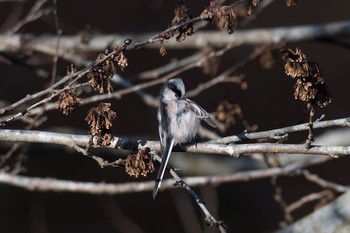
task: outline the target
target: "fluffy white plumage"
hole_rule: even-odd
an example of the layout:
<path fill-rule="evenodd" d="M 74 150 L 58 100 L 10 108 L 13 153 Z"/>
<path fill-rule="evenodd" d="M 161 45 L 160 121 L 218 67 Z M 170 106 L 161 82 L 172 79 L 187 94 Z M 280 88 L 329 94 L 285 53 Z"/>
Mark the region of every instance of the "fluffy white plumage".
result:
<path fill-rule="evenodd" d="M 193 101 L 188 99 L 184 98 L 185 92 L 185 87 L 181 78 L 174 78 L 166 82 L 161 89 L 160 96 L 160 104 L 158 112 L 159 132 L 161 144 L 161 149 L 162 159 L 153 192 L 153 197 L 154 199 L 160 187 L 170 156 L 172 149 L 174 145 L 186 143 L 192 141 L 196 135 L 200 124 L 200 120 L 204 120 L 211 126 L 215 127 L 215 123 L 208 113 L 201 107 Z"/>

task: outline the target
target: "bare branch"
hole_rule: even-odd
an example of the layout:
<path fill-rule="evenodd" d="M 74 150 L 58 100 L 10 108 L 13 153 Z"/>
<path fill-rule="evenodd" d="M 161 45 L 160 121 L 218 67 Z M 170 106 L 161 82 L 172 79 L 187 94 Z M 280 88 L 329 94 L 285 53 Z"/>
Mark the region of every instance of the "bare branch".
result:
<path fill-rule="evenodd" d="M 323 207 L 317 210 L 311 214 L 298 221 L 286 228 L 277 232 L 280 233 L 318 232 L 320 233 L 337 232 L 349 232 L 348 222 L 350 218 L 350 192 L 346 192 L 334 201 Z"/>
<path fill-rule="evenodd" d="M 196 203 L 201 209 L 205 215 L 205 220 L 207 224 L 211 226 L 215 225 L 222 233 L 226 232 L 226 227 L 222 221 L 219 221 L 215 219 L 215 218 L 206 207 L 205 204 L 199 195 L 192 189 L 190 185 L 187 184 L 185 180 L 184 180 L 177 174 L 175 170 L 168 166 L 169 171 L 170 169 L 170 174 L 172 175 L 176 182 L 175 181 L 175 186 L 180 186 L 186 189 L 187 192 L 192 196 Z M 157 154 L 156 153 L 152 156 L 158 161 L 161 162 L 162 158 Z"/>
<path fill-rule="evenodd" d="M 299 26 L 272 28 L 266 28 L 243 30 L 237 31 L 233 34 L 227 37 L 225 32 L 209 31 L 196 32 L 196 36 L 188 38 L 182 42 L 180 48 L 178 42 L 174 39 L 168 40 L 165 45 L 168 49 L 177 49 L 194 48 L 201 49 L 210 46 L 222 47 L 230 44 L 234 46 L 245 45 L 256 45 L 286 42 L 306 41 L 324 38 L 332 38 L 343 35 L 348 35 L 350 32 L 350 20 L 319 24 L 314 24 Z M 145 34 L 123 34 L 101 35 L 95 35 L 91 40 L 89 44 L 82 44 L 78 35 L 61 37 L 60 56 L 68 52 L 97 52 L 102 51 L 111 44 L 119 44 L 127 38 L 133 38 L 134 41 L 146 41 L 137 44 L 136 48 L 142 45 L 147 48 L 159 49 L 159 45 L 155 43 L 157 40 L 155 35 L 159 33 L 149 33 Z M 0 51 L 11 51 L 23 49 L 23 45 L 20 38 L 26 38 L 25 48 L 30 48 L 36 51 L 53 55 L 56 53 L 55 48 L 57 40 L 56 36 L 47 35 L 43 36 L 23 35 L 16 34 L 8 38 L 5 43 L 0 44 Z M 0 36 L 0 41 L 4 40 L 4 36 Z"/>
<path fill-rule="evenodd" d="M 278 153 L 301 154 L 306 154 L 325 155 L 336 158 L 342 155 L 350 155 L 350 146 L 328 146 L 314 145 L 307 149 L 304 145 L 294 144 L 258 143 L 228 145 L 220 144 L 223 140 L 215 140 L 204 143 L 196 143 L 195 145 L 181 146 L 176 147 L 174 151 L 184 151 L 196 153 L 223 154 L 237 157 L 242 154 L 261 153 Z M 38 131 L 14 130 L 0 130 L 0 141 L 43 143 L 65 145 L 73 145 L 70 147 L 74 147 L 74 143 L 79 146 L 87 147 L 88 145 L 90 136 L 77 135 L 54 133 Z M 109 147 L 127 150 L 133 150 L 144 149 L 148 147 L 158 151 L 161 149 L 158 141 L 144 141 L 115 137 L 114 140 Z M 290 132 L 295 132 L 308 129 L 307 125 L 304 124 L 270 131 L 270 135 L 265 132 L 259 133 L 254 133 L 254 134 L 266 137 L 277 134 L 277 133 L 287 129 Z M 315 123 L 315 127 L 331 127 L 329 126 L 348 124 L 348 118 Z M 242 137 L 232 136 L 228 138 L 236 137 L 241 140 L 244 139 L 249 139 L 249 137 Z"/>
<path fill-rule="evenodd" d="M 325 188 L 331 189 L 341 193 L 346 192 L 350 190 L 350 187 L 348 186 L 343 185 L 339 184 L 323 179 L 317 175 L 315 174 L 313 174 L 308 171 L 304 169 L 300 171 L 303 174 L 307 180 L 317 184 L 322 187 Z"/>
<path fill-rule="evenodd" d="M 52 8 L 48 7 L 49 8 L 42 9 L 42 6 L 48 1 L 46 0 L 40 0 L 35 3 L 28 13 L 23 19 L 19 21 L 7 31 L 4 35 L 5 36 L 0 37 L 0 47 L 7 44 L 8 41 L 11 41 L 11 36 L 15 33 L 22 27 L 26 24 L 30 22 L 34 21 L 42 17 L 43 16 L 50 14 L 52 12 Z"/>
<path fill-rule="evenodd" d="M 249 62 L 255 59 L 265 51 L 270 46 L 264 46 L 264 47 L 257 50 L 252 53 L 247 57 L 243 59 L 236 64 L 226 70 L 216 77 L 212 79 L 205 83 L 199 84 L 198 87 L 192 90 L 187 92 L 186 95 L 188 97 L 192 97 L 197 95 L 203 91 L 221 82 L 223 82 L 227 79 L 228 79 L 230 75 Z M 239 83 L 243 80 L 244 77 L 240 76 L 242 77 L 236 77 L 234 78 L 238 81 L 236 82 Z"/>
<path fill-rule="evenodd" d="M 259 132 L 249 133 L 243 132 L 239 134 L 214 140 L 209 141 L 209 143 L 220 143 L 225 144 L 243 141 L 248 140 L 253 140 L 266 138 L 275 139 L 290 133 L 304 131 L 310 129 L 307 123 L 304 124 L 301 124 L 282 128 L 265 131 Z M 343 118 L 339 119 L 324 121 L 316 121 L 312 124 L 314 129 L 323 128 L 327 128 L 337 126 L 346 127 L 350 127 L 350 118 Z"/>
<path fill-rule="evenodd" d="M 53 85 L 54 84 L 56 79 L 57 65 L 58 60 L 59 56 L 60 41 L 62 33 L 62 31 L 60 28 L 58 16 L 57 11 L 57 0 L 54 0 L 53 3 L 54 7 L 53 12 L 54 22 L 56 30 L 57 39 L 56 46 L 56 52 L 54 55 L 53 60 L 52 64 L 53 63 L 51 75 L 51 85 Z"/>
<path fill-rule="evenodd" d="M 328 196 L 332 196 L 332 192 L 328 190 L 326 190 L 319 192 L 315 193 L 311 193 L 301 198 L 297 201 L 287 206 L 286 209 L 287 212 L 290 213 L 294 211 L 299 208 L 305 204 L 309 202 L 315 201 Z"/>
<path fill-rule="evenodd" d="M 0 172 L 0 183 L 4 183 L 34 191 L 74 192 L 93 194 L 120 194 L 140 192 L 151 191 L 154 185 L 154 181 L 148 181 L 140 182 L 134 181 L 129 183 L 115 184 L 87 182 L 69 181 L 50 178 L 38 178 L 32 177 L 32 178 L 19 175 L 12 175 L 4 172 Z M 327 159 L 319 157 L 309 161 L 297 162 L 283 167 L 263 169 L 264 170 L 245 171 L 232 174 L 209 176 L 200 176 L 183 178 L 183 180 L 188 186 L 192 187 L 210 185 L 215 185 L 232 182 L 238 182 L 247 181 L 271 177 L 274 176 L 288 175 L 296 171 L 301 168 L 321 163 L 327 160 Z M 161 190 L 171 189 L 181 187 L 179 186 L 174 186 L 174 179 L 165 179 L 162 184 Z"/>

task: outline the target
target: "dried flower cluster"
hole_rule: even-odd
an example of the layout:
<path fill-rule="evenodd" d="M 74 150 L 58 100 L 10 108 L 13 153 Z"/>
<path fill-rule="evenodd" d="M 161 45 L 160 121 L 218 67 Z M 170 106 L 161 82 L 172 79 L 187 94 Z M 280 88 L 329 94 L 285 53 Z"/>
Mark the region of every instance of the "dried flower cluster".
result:
<path fill-rule="evenodd" d="M 93 66 L 88 73 L 89 83 L 94 89 L 100 93 L 109 93 L 113 90 L 110 81 L 116 72 L 116 68 L 114 63 L 116 62 L 122 72 L 128 66 L 128 62 L 123 52 L 124 47 L 120 50 L 117 46 L 115 51 L 117 51 L 116 55 L 111 56 L 107 58 L 108 51 L 104 54 L 100 53 L 95 61 L 98 65 Z M 125 40 L 123 44 L 125 47 L 129 42 L 129 40 Z"/>
<path fill-rule="evenodd" d="M 248 15 L 252 15 L 254 8 L 256 8 L 259 4 L 260 6 L 261 0 L 252 0 L 249 2 Z"/>
<path fill-rule="evenodd" d="M 225 127 L 222 131 L 224 131 L 229 127 L 237 123 L 237 120 L 242 120 L 243 116 L 242 111 L 238 103 L 233 103 L 233 102 L 225 98 L 225 99 L 220 102 L 217 108 L 216 113 L 216 119 L 221 122 L 224 123 Z"/>
<path fill-rule="evenodd" d="M 295 98 L 312 105 L 313 106 L 324 107 L 328 105 L 331 101 L 331 96 L 325 83 L 323 79 L 319 68 L 317 64 L 307 60 L 306 55 L 298 48 L 295 52 L 290 49 L 285 49 L 280 52 L 282 52 L 282 58 L 285 62 L 285 73 L 292 78 L 296 79 L 295 90 L 294 94 Z"/>
<path fill-rule="evenodd" d="M 57 108 L 58 110 L 63 111 L 63 114 L 67 115 L 71 113 L 77 105 L 81 104 L 82 100 L 76 95 L 76 86 L 75 88 L 74 86 L 69 89 L 65 90 L 61 93 L 60 92 Z"/>
<path fill-rule="evenodd" d="M 234 29 L 236 28 L 237 20 L 237 15 L 233 7 L 220 7 L 218 12 L 217 13 L 214 17 L 214 21 L 219 22 L 221 21 L 222 23 L 222 28 L 224 28 L 229 34 L 233 33 Z"/>
<path fill-rule="evenodd" d="M 179 2 L 175 8 L 174 13 L 175 15 L 169 27 L 170 28 L 175 25 L 176 25 L 190 21 L 193 17 L 186 5 L 182 2 Z M 177 34 L 176 39 L 179 43 L 186 39 L 186 36 L 190 36 L 194 34 L 193 30 L 193 26 L 192 23 L 188 23 L 174 31 L 172 31 L 168 34 L 164 35 L 164 39 L 168 39 L 174 35 L 175 33 L 179 33 Z"/>
<path fill-rule="evenodd" d="M 271 48 L 268 48 L 264 49 L 263 53 L 259 56 L 258 60 L 263 69 L 271 69 L 275 63 L 276 62 L 274 50 Z M 256 46 L 256 50 L 258 50 L 261 48 L 257 47 Z"/>
<path fill-rule="evenodd" d="M 202 17 L 207 20 L 226 30 L 229 34 L 233 33 L 234 29 L 236 28 L 238 15 L 236 13 L 234 5 L 230 5 L 228 6 L 221 6 L 220 8 L 216 8 L 208 7 L 202 12 L 201 17 Z"/>
<path fill-rule="evenodd" d="M 125 164 L 125 169 L 126 173 L 133 177 L 138 178 L 140 175 L 145 177 L 149 174 L 154 172 L 155 168 L 154 167 L 153 161 L 150 155 L 149 154 L 149 148 L 145 149 L 147 150 L 143 150 L 139 149 L 137 154 L 135 155 L 132 154 L 128 155 Z"/>
<path fill-rule="evenodd" d="M 238 123 L 242 124 L 245 129 L 250 132 L 256 131 L 258 127 L 254 124 L 252 125 L 246 120 L 244 118 L 242 110 L 239 104 L 232 101 L 226 97 L 218 104 L 215 117 L 221 124 L 218 124 L 217 130 L 218 128 L 222 134 L 223 133 L 227 131 L 230 127 Z"/>
<path fill-rule="evenodd" d="M 110 144 L 113 139 L 113 137 L 111 133 L 110 134 L 110 129 L 112 126 L 112 122 L 116 116 L 115 112 L 111 110 L 111 104 L 109 103 L 100 103 L 98 107 L 94 107 L 90 109 L 86 118 L 84 119 L 87 121 L 90 126 L 90 132 L 92 136 L 96 139 L 96 144 L 99 146 L 106 146 Z"/>
<path fill-rule="evenodd" d="M 163 56 L 167 55 L 167 52 L 165 47 L 163 46 L 161 46 L 159 50 L 160 55 Z"/>
<path fill-rule="evenodd" d="M 206 20 L 213 23 L 226 30 L 229 34 L 233 33 L 233 32 L 236 27 L 238 19 L 238 14 L 235 8 L 242 2 L 239 2 L 226 6 L 217 7 L 219 1 L 217 0 L 210 1 L 210 6 L 205 9 L 202 13 L 200 17 L 201 19 Z M 177 33 L 176 39 L 179 43 L 186 39 L 186 37 L 194 34 L 192 21 L 193 17 L 188 8 L 183 2 L 179 2 L 174 11 L 175 15 L 169 27 L 170 30 L 173 26 L 180 25 L 177 28 L 166 32 L 158 36 L 161 42 L 162 42 L 171 38 Z M 248 12 L 249 16 L 254 8 L 260 4 L 261 0 L 250 0 L 248 4 L 249 7 Z M 159 51 L 162 56 L 166 55 L 166 51 L 163 45 Z"/>
<path fill-rule="evenodd" d="M 104 93 L 105 92 L 109 93 L 112 91 L 112 87 L 110 81 L 113 76 L 116 72 L 116 68 L 111 59 L 107 59 L 100 64 L 92 67 L 88 73 L 89 83 L 94 89 L 100 93 Z M 95 62 L 97 63 L 104 59 L 105 59 L 106 55 L 102 53 L 100 54 L 99 54 Z"/>
<path fill-rule="evenodd" d="M 207 59 L 203 59 L 205 60 L 201 63 L 201 67 L 204 74 L 212 76 L 215 76 L 218 72 L 220 65 L 220 57 L 218 56 L 209 56 L 211 51 L 207 51 L 209 52 L 205 55 L 210 57 Z"/>
<path fill-rule="evenodd" d="M 218 1 L 215 0 L 211 1 L 210 6 L 205 9 L 201 14 L 201 18 L 206 20 L 217 25 L 217 26 L 222 28 L 226 30 L 229 34 L 233 33 L 237 25 L 238 19 L 240 15 L 242 18 L 242 11 L 240 14 L 237 12 L 241 11 L 236 7 L 239 5 L 244 2 L 242 1 L 237 1 L 236 3 L 229 5 L 225 5 L 220 7 L 216 7 Z M 247 13 L 243 14 L 246 16 L 247 15 L 252 15 L 253 10 L 260 4 L 261 0 L 249 0 L 251 1 L 247 1 L 248 5 Z"/>
<path fill-rule="evenodd" d="M 123 52 L 124 51 L 120 51 L 117 56 L 114 57 L 114 58 L 117 63 L 117 64 L 121 70 L 121 71 L 125 71 L 124 70 L 128 65 L 128 61 Z"/>

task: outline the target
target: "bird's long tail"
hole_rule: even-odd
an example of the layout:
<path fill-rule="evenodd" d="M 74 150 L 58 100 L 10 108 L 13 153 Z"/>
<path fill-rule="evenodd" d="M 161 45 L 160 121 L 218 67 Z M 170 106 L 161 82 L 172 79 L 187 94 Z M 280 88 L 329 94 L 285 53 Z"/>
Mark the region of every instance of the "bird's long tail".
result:
<path fill-rule="evenodd" d="M 161 185 L 164 174 L 166 169 L 174 143 L 174 139 L 173 138 L 171 138 L 166 139 L 166 144 L 162 151 L 162 160 L 158 171 L 157 176 L 155 183 L 155 185 L 153 191 L 153 198 L 154 200 L 156 196 L 159 189 Z"/>

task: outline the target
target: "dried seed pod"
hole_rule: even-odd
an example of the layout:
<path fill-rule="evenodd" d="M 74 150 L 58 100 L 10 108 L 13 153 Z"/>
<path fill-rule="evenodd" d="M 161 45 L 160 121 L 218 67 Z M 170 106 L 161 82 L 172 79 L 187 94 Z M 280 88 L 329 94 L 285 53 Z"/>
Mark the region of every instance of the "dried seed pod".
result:
<path fill-rule="evenodd" d="M 77 90 L 75 86 L 72 87 L 62 92 L 59 96 L 58 104 L 57 105 L 57 109 L 63 111 L 63 114 L 67 115 L 71 113 L 75 108 L 77 106 L 80 104 L 81 104 L 82 100 L 76 96 L 76 90 Z"/>
<path fill-rule="evenodd" d="M 140 175 L 145 177 L 149 174 L 154 172 L 155 168 L 154 167 L 153 161 L 150 155 L 149 154 L 149 147 L 144 150 L 139 149 L 137 155 L 131 154 L 128 155 L 125 164 L 125 169 L 126 173 L 133 177 L 138 178 Z"/>
<path fill-rule="evenodd" d="M 111 109 L 111 104 L 109 103 L 101 103 L 97 106 L 99 107 L 94 107 L 89 110 L 88 113 L 87 117 L 85 119 L 88 123 L 90 126 L 90 132 L 92 136 L 95 136 L 97 144 L 97 145 L 102 146 L 106 146 L 110 144 L 113 139 L 113 137 L 111 133 L 110 134 L 110 130 L 112 126 L 112 122 L 116 116 L 116 113 L 112 110 Z"/>
<path fill-rule="evenodd" d="M 298 49 L 294 52 L 293 50 L 289 49 L 281 50 L 282 54 L 282 58 L 285 62 L 285 73 L 296 80 L 294 96 L 295 98 L 308 103 L 313 106 L 324 107 L 331 103 L 331 96 L 321 74 L 318 64 L 308 61 L 305 54 L 304 55 L 300 49 Z"/>
<path fill-rule="evenodd" d="M 174 17 L 169 27 L 170 28 L 173 26 L 190 21 L 193 17 L 186 5 L 184 3 L 180 2 L 176 7 L 174 11 L 175 16 Z M 186 39 L 186 36 L 190 36 L 194 34 L 193 27 L 192 23 L 188 23 L 183 26 L 179 28 L 174 31 L 172 31 L 161 36 L 165 39 L 168 39 L 172 36 L 177 32 L 178 34 L 175 39 L 179 42 L 180 42 Z"/>

